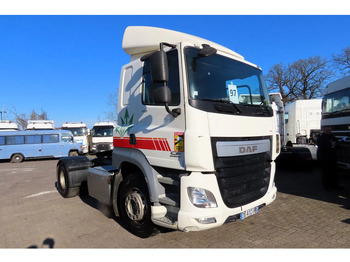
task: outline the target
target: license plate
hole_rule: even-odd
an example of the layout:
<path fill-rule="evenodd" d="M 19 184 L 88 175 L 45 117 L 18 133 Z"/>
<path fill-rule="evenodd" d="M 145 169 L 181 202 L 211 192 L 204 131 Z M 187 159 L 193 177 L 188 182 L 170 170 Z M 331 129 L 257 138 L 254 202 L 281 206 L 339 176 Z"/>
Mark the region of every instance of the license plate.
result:
<path fill-rule="evenodd" d="M 257 213 L 258 213 L 259 209 L 258 207 L 253 207 L 255 208 L 252 208 L 241 213 L 240 214 L 240 220 L 242 220 L 248 217 Z"/>

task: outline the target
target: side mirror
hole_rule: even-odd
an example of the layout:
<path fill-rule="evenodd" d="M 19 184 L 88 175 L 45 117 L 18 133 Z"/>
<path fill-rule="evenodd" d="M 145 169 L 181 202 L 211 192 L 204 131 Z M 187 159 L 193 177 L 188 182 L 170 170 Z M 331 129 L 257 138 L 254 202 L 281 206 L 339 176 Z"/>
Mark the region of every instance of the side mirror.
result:
<path fill-rule="evenodd" d="M 159 86 L 161 87 L 157 87 L 153 92 L 153 94 L 154 102 L 158 104 L 167 104 L 171 102 L 171 92 L 168 86 Z"/>
<path fill-rule="evenodd" d="M 163 49 L 161 44 L 160 50 L 155 52 L 150 56 L 151 70 L 151 76 L 153 84 L 163 84 L 154 89 L 153 94 L 154 102 L 158 104 L 164 104 L 166 111 L 174 117 L 176 117 L 181 114 L 181 109 L 176 109 L 170 110 L 168 105 L 171 101 L 171 91 L 167 85 L 169 78 L 168 74 L 169 74 L 167 54 Z"/>
<path fill-rule="evenodd" d="M 155 83 L 167 83 L 168 81 L 168 62 L 166 52 L 162 50 L 161 50 L 154 52 L 151 56 L 150 61 L 151 59 L 151 72 L 152 82 Z"/>

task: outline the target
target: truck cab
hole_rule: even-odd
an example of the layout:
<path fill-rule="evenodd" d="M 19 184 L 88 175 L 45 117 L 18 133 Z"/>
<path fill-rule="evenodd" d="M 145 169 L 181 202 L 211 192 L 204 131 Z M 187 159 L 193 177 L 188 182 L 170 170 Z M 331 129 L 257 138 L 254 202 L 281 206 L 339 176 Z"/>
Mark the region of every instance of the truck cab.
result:
<path fill-rule="evenodd" d="M 89 145 L 88 136 L 90 132 L 85 123 L 81 122 L 73 122 L 69 123 L 67 122 L 62 125 L 62 129 L 64 130 L 68 130 L 72 132 L 74 138 L 74 142 L 79 143 L 81 148 L 80 152 L 81 154 L 85 154 L 88 153 L 89 147 Z"/>
<path fill-rule="evenodd" d="M 26 130 L 54 130 L 54 121 L 52 120 L 28 120 Z"/>
<path fill-rule="evenodd" d="M 19 129 L 17 123 L 11 122 L 13 121 L 5 120 L 1 120 L 0 123 L 0 131 L 18 131 Z"/>
<path fill-rule="evenodd" d="M 92 135 L 91 143 L 92 141 L 91 149 L 91 153 L 96 154 L 108 152 L 113 150 L 113 131 L 115 127 L 115 123 L 111 122 L 99 122 L 95 123 L 91 131 L 91 137 Z"/>

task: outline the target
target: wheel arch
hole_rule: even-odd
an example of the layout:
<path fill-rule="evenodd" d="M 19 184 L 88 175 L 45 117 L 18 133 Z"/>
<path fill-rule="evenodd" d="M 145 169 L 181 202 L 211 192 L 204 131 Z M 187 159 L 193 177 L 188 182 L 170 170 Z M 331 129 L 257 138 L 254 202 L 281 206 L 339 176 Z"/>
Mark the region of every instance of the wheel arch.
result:
<path fill-rule="evenodd" d="M 164 188 L 159 184 L 157 177 L 157 173 L 152 167 L 147 160 L 145 156 L 141 151 L 133 149 L 123 148 L 115 148 L 113 151 L 112 163 L 114 167 L 120 170 L 115 179 L 115 183 L 121 183 L 122 179 L 129 175 L 133 173 L 140 173 L 145 181 L 148 189 L 150 200 L 153 203 L 159 203 L 159 199 L 158 196 L 164 192 Z"/>
<path fill-rule="evenodd" d="M 79 150 L 77 149 L 71 149 L 70 151 L 69 149 L 68 156 L 69 156 L 79 156 Z M 77 153 L 76 154 L 76 155 L 75 154 L 73 155 L 71 154 L 73 153 Z"/>

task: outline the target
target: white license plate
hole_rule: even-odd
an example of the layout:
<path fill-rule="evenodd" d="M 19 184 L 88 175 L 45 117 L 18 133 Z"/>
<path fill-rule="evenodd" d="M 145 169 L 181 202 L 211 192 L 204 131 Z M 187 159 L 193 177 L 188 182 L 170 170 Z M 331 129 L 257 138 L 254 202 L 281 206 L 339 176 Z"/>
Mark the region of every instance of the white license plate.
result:
<path fill-rule="evenodd" d="M 257 213 L 258 213 L 259 209 L 258 207 L 253 207 L 255 208 L 252 208 L 241 213 L 240 214 L 240 220 L 242 220 L 248 217 Z"/>

